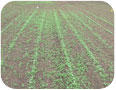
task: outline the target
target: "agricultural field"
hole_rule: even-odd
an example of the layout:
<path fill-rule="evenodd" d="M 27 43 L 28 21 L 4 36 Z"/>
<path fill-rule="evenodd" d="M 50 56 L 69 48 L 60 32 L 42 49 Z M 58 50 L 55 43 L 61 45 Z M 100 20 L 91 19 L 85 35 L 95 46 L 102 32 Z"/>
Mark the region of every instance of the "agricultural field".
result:
<path fill-rule="evenodd" d="M 36 2 L 11 2 L 6 5 L 3 9 L 1 15 L 1 28 L 2 26 L 1 33 L 1 77 L 4 84 L 11 88 L 20 89 L 24 88 L 25 89 L 85 89 L 99 89 L 104 88 L 111 84 L 114 76 L 114 13 L 112 8 L 107 3 L 98 1 L 96 2 L 82 2 L 76 1 L 78 2 L 70 1 L 71 2 L 64 1 L 58 2 L 60 1 L 40 1 Z"/>

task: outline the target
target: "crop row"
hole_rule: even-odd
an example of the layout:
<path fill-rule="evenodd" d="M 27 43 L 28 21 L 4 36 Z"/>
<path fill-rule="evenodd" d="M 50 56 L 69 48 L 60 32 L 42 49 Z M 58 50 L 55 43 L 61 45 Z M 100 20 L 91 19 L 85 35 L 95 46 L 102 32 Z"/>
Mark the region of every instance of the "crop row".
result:
<path fill-rule="evenodd" d="M 83 13 L 82 12 L 78 12 L 78 13 L 83 16 L 81 17 L 80 18 L 78 14 L 71 11 L 69 12 L 68 13 L 62 10 L 40 11 L 36 9 L 23 20 L 26 22 L 20 21 L 20 19 L 23 16 L 18 16 L 10 23 L 3 29 L 2 34 L 5 35 L 8 30 L 12 26 L 14 22 L 19 20 L 18 26 L 17 27 L 23 26 L 13 34 L 16 34 L 9 40 L 7 49 L 3 49 L 2 52 L 2 56 L 6 50 L 8 50 L 7 54 L 9 55 L 5 57 L 6 58 L 2 57 L 2 69 L 5 74 L 7 67 L 11 69 L 13 70 L 11 70 L 16 77 L 20 78 L 24 75 L 26 79 L 26 84 L 23 83 L 21 84 L 22 88 L 29 88 L 34 89 L 38 87 L 39 88 L 68 88 L 66 89 L 75 88 L 89 88 L 93 84 L 89 81 L 91 77 L 88 77 L 89 67 L 93 67 L 94 72 L 93 76 L 96 72 L 99 76 L 97 77 L 100 78 L 104 84 L 104 85 L 108 84 L 108 80 L 107 79 L 110 75 L 104 67 L 103 68 L 102 62 L 104 62 L 108 67 L 113 64 L 107 64 L 107 60 L 102 60 L 105 59 L 105 55 L 103 55 L 102 46 L 99 46 L 98 50 L 100 53 L 96 55 L 97 51 L 96 42 L 89 38 L 84 38 L 89 36 L 94 37 L 99 41 L 101 45 L 105 45 L 108 48 L 110 44 L 109 44 L 107 40 L 108 39 L 104 40 L 101 35 L 100 35 L 85 21 L 90 20 L 92 24 L 93 23 L 94 23 L 100 27 L 101 25 L 87 16 Z M 105 31 L 109 32 L 109 34 L 113 35 L 113 33 L 109 30 L 103 27 Z M 25 68 L 24 70 L 24 74 L 22 74 L 21 70 L 17 70 L 18 67 L 22 69 Z M 11 60 L 14 53 L 18 55 L 14 56 L 14 61 Z M 14 83 L 14 86 L 17 86 L 21 83 Z M 8 66 L 8 60 L 12 61 L 10 63 L 9 67 Z M 76 19 L 76 21 L 72 21 L 71 19 Z M 100 58 L 97 57 L 103 57 L 100 62 Z M 90 32 L 87 35 L 86 32 Z M 12 62 L 13 64 L 12 66 L 11 64 Z M 106 22 L 105 20 L 102 21 Z M 112 67 L 109 68 L 112 69 Z M 77 25 L 78 22 L 78 27 Z M 12 30 L 13 31 L 16 29 Z M 86 35 L 85 37 L 83 36 Z M 19 52 L 16 51 L 18 50 Z"/>

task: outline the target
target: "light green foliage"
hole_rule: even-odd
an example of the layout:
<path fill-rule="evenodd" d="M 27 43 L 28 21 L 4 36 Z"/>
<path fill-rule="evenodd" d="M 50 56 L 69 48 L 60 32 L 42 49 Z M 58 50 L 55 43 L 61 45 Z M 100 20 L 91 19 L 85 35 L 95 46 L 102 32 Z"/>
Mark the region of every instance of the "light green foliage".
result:
<path fill-rule="evenodd" d="M 4 66 L 5 63 L 3 58 L 1 61 L 1 66 Z"/>
<path fill-rule="evenodd" d="M 15 70 L 13 70 L 14 75 L 17 75 L 17 71 Z"/>
<path fill-rule="evenodd" d="M 110 66 L 108 68 L 109 71 L 113 72 L 114 69 L 113 64 L 114 63 L 110 62 Z"/>
<path fill-rule="evenodd" d="M 87 13 L 95 17 L 95 18 L 100 20 L 112 26 L 115 26 L 113 24 L 102 17 L 99 17 L 92 13 L 88 11 L 86 11 Z"/>
<path fill-rule="evenodd" d="M 17 87 L 19 85 L 17 83 L 13 83 L 13 86 Z"/>
<path fill-rule="evenodd" d="M 101 27 L 102 25 L 90 18 L 90 17 L 79 11 L 77 12 L 81 15 L 80 16 L 72 11 L 68 12 L 68 11 L 69 10 L 65 11 L 59 9 L 51 10 L 39 8 L 34 10 L 33 11 L 33 12 L 28 16 L 26 20 L 21 19 L 14 29 L 14 30 L 18 29 L 18 30 L 11 41 L 9 41 L 8 45 L 4 46 L 9 48 L 8 49 L 8 54 L 10 55 L 17 53 L 17 48 L 22 49 L 22 50 L 19 55 L 15 58 L 12 59 L 14 60 L 13 64 L 7 65 L 6 62 L 8 61 L 4 61 L 4 58 L 2 58 L 1 67 L 2 65 L 2 70 L 6 75 L 8 70 L 8 69 L 12 71 L 12 74 L 20 80 L 21 79 L 23 75 L 20 71 L 26 71 L 24 74 L 27 79 L 27 83 L 23 83 L 21 82 L 19 86 L 16 82 L 11 84 L 15 87 L 21 86 L 22 88 L 37 89 L 35 88 L 45 89 L 49 87 L 49 88 L 58 89 L 83 89 L 83 88 L 87 89 L 92 87 L 93 79 L 92 82 L 90 80 L 95 78 L 97 80 L 94 74 L 98 74 L 98 78 L 100 78 L 102 85 L 107 86 L 109 85 L 109 81 L 112 81 L 112 78 L 109 78 L 113 76 L 112 72 L 114 70 L 112 61 L 109 65 L 110 60 L 108 63 L 107 60 L 103 57 L 107 56 L 103 50 L 104 46 L 94 45 L 98 42 L 92 42 L 91 36 L 92 36 L 100 42 L 107 47 L 108 50 L 113 49 L 113 46 L 111 46 L 107 39 L 103 38 L 101 34 L 94 30 L 94 28 L 90 26 L 94 23 L 94 25 Z M 35 3 L 35 2 L 32 4 L 37 5 L 43 5 L 48 4 L 52 6 L 53 2 L 41 2 Z M 96 18 L 112 26 L 113 26 L 113 24 L 102 18 L 94 15 L 92 15 Z M 4 28 L 2 32 L 4 32 L 8 28 L 14 23 L 12 22 Z M 102 29 L 109 33 L 113 35 L 113 32 L 112 32 L 104 27 L 102 27 Z M 23 42 L 18 42 L 19 37 L 23 37 L 25 41 Z M 107 64 L 108 73 L 101 63 L 106 64 Z M 21 4 L 23 5 L 30 5 L 33 3 L 31 2 L 23 3 Z M 89 77 L 90 71 L 92 67 L 92 73 L 93 77 Z M 21 15 L 20 15 L 14 19 L 18 21 Z M 5 57 L 5 60 L 9 59 L 10 61 L 12 57 Z M 17 70 L 17 68 L 23 69 L 21 68 L 25 67 L 24 70 Z M 72 5 L 66 5 L 64 6 L 68 6 L 72 8 Z M 90 33 L 86 34 L 89 30 Z M 6 78 L 7 83 L 8 83 L 8 79 Z M 75 19 L 77 21 L 72 21 Z M 12 30 L 8 32 L 13 32 Z M 31 38 L 29 35 L 31 34 Z M 7 39 L 6 41 L 3 41 L 6 43 Z M 19 56 L 22 55 L 22 57 Z M 47 10 L 49 11 L 44 11 Z M 22 45 L 25 44 L 24 46 Z M 97 51 L 97 56 L 96 54 Z"/>
<path fill-rule="evenodd" d="M 13 49 L 19 36 L 24 30 L 27 25 L 32 18 L 33 16 L 37 11 L 36 9 L 34 12 L 33 10 L 33 12 L 28 18 L 21 29 L 19 31 L 15 36 L 15 38 L 10 42 L 9 46 L 9 50 Z"/>
<path fill-rule="evenodd" d="M 26 43 L 29 44 L 30 43 L 32 39 L 31 38 L 28 40 L 26 40 Z"/>
<path fill-rule="evenodd" d="M 101 27 L 107 32 L 113 35 L 113 33 L 108 29 L 107 29 L 97 22 L 90 18 L 90 17 L 79 11 L 77 12 L 79 13 L 85 17 L 93 23 L 94 23 L 100 27 Z M 88 12 L 88 11 L 87 10 L 87 12 Z M 89 12 L 89 14 L 90 14 L 90 13 Z"/>
<path fill-rule="evenodd" d="M 21 61 L 19 64 L 20 69 L 22 67 L 23 63 Z"/>
<path fill-rule="evenodd" d="M 31 76 L 29 80 L 29 87 L 27 88 L 31 89 L 35 89 L 36 79 L 35 81 L 34 76 Z"/>
<path fill-rule="evenodd" d="M 23 84 L 21 84 L 22 88 L 24 88 L 26 86 Z"/>
<path fill-rule="evenodd" d="M 34 50 L 34 55 L 32 57 L 33 62 L 32 60 L 33 65 L 31 67 L 31 71 L 29 72 L 28 73 L 29 76 L 30 74 L 29 85 L 28 84 L 29 88 L 33 89 L 37 86 L 35 86 L 36 84 L 36 80 L 34 78 L 36 74 L 38 71 L 37 67 L 35 66 L 38 65 L 38 57 L 39 53 L 38 52 L 39 48 L 37 47 L 35 47 Z M 38 45 L 41 40 L 41 34 L 43 27 L 43 25 L 46 13 L 43 13 L 42 16 L 41 24 L 40 25 L 38 34 L 37 32 L 38 36 L 35 41 L 36 44 Z"/>
<path fill-rule="evenodd" d="M 13 69 L 15 67 L 12 65 L 6 65 L 11 69 Z"/>
<path fill-rule="evenodd" d="M 40 84 L 40 89 L 47 88 L 48 84 L 43 81 L 42 78 L 38 77 L 38 80 Z"/>
<path fill-rule="evenodd" d="M 86 50 L 90 59 L 93 61 L 94 65 L 96 65 L 95 68 L 96 66 L 96 70 L 97 72 L 101 71 L 101 73 L 99 73 L 101 77 L 103 77 L 104 80 L 104 77 L 103 76 L 105 76 L 106 80 L 108 75 L 107 76 L 104 70 L 100 64 L 98 60 L 97 61 L 94 55 L 90 50 L 86 44 L 83 40 L 82 38 L 78 33 L 78 32 L 75 27 L 74 28 L 70 22 L 69 22 L 66 16 L 62 10 L 60 10 L 61 13 L 64 18 L 70 26 L 75 35 L 79 41 L 83 46 Z"/>
<path fill-rule="evenodd" d="M 95 30 L 86 23 L 85 22 L 82 17 L 81 19 L 78 15 L 76 15 L 72 12 L 70 12 L 72 16 L 73 16 L 77 19 L 89 30 L 100 40 L 101 40 L 103 44 L 108 45 L 107 41 L 103 40 L 101 36 L 96 32 L 92 32 Z"/>
<path fill-rule="evenodd" d="M 65 44 L 63 40 L 63 37 L 60 30 L 62 30 L 62 27 L 61 29 L 60 25 L 57 14 L 58 13 L 54 12 L 54 16 L 56 21 L 56 27 L 58 31 L 59 39 L 60 37 L 62 49 L 64 53 L 66 59 L 66 63 L 69 69 L 70 74 L 69 72 L 70 76 L 69 74 L 70 77 L 69 80 L 70 78 L 70 83 L 72 83 L 72 85 L 70 85 L 66 88 L 72 88 L 72 86 L 75 86 L 77 85 L 76 81 L 74 80 L 76 80 L 74 75 L 73 74 L 73 69 L 72 71 L 73 66 L 71 62 L 70 61 L 69 55 L 68 55 Z M 75 87 L 73 87 L 73 88 L 74 88 Z"/>

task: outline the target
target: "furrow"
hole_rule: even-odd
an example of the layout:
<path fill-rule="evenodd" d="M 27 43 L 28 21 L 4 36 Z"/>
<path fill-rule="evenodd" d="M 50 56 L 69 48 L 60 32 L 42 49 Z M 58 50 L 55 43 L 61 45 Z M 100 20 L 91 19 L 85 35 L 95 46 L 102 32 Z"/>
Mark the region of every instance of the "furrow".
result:
<path fill-rule="evenodd" d="M 58 32 L 59 35 L 58 35 L 61 41 L 61 46 L 63 50 L 66 60 L 66 63 L 69 69 L 69 71 L 71 78 L 73 78 L 72 86 L 73 84 L 74 86 L 79 85 L 76 83 L 76 79 L 73 73 L 72 67 L 73 67 L 69 57 L 69 53 L 68 55 L 66 48 L 63 38 L 63 37 L 61 33 L 61 30 L 63 30 L 59 21 L 59 19 L 57 15 L 57 13 L 58 12 L 54 11 L 54 15 L 56 24 L 56 28 Z M 69 86 L 71 85 L 67 86 L 67 88 L 72 88 Z"/>
<path fill-rule="evenodd" d="M 86 50 L 88 54 L 88 57 L 92 60 L 94 65 L 95 65 L 96 72 L 98 72 L 100 76 L 101 78 L 102 76 L 102 80 L 107 80 L 107 78 L 108 74 L 106 74 L 104 69 L 103 68 L 100 64 L 98 60 L 96 59 L 94 55 L 90 50 L 82 38 L 79 34 L 78 30 L 74 27 L 73 26 L 69 21 L 66 16 L 63 12 L 64 11 L 60 10 L 61 15 L 63 16 L 66 21 L 70 26 L 71 30 L 73 31 L 75 36 L 76 36 L 79 41 L 83 46 Z M 104 76 L 106 77 L 103 77 Z"/>
<path fill-rule="evenodd" d="M 13 26 L 13 22 L 17 20 L 18 18 L 19 20 L 20 15 L 19 15 L 9 23 L 1 32 L 1 34 L 7 30 L 7 28 L 11 26 L 12 24 Z"/>
<path fill-rule="evenodd" d="M 28 85 L 30 89 L 35 89 L 36 87 L 36 81 L 35 76 L 38 71 L 38 68 L 36 67 L 38 64 L 39 63 L 38 60 L 39 53 L 38 52 L 39 48 L 38 45 L 41 40 L 41 35 L 42 31 L 45 18 L 46 13 L 43 13 L 43 15 L 39 29 L 39 32 L 37 33 L 37 37 L 35 41 L 36 45 L 36 47 L 34 49 L 34 55 L 32 57 L 32 61 L 33 65 L 31 66 L 31 70 L 32 71 L 28 72 L 30 76 L 29 81 L 29 85 Z"/>
<path fill-rule="evenodd" d="M 82 12 L 79 11 L 77 12 L 84 16 L 91 21 L 100 27 L 102 26 L 102 25 L 92 19 L 88 16 L 86 15 Z M 105 31 L 113 35 L 113 31 L 112 33 L 109 29 L 107 29 L 104 27 L 102 27 Z"/>
<path fill-rule="evenodd" d="M 25 23 L 18 33 L 16 34 L 14 39 L 10 42 L 9 46 L 9 50 L 13 49 L 17 40 L 19 36 L 24 30 L 27 25 L 33 16 L 37 11 L 38 10 L 34 10 L 32 14 L 30 15 L 32 16 L 29 16 Z"/>
<path fill-rule="evenodd" d="M 91 27 L 82 20 L 82 18 L 81 18 L 73 13 L 74 12 L 70 12 L 72 16 L 73 16 L 77 19 L 87 28 L 89 29 L 87 30 L 90 30 L 102 43 L 108 46 L 108 45 L 107 41 L 103 40 L 101 36 L 96 32 L 93 32 L 93 28 Z"/>
<path fill-rule="evenodd" d="M 88 11 L 86 11 L 87 13 L 91 15 L 97 19 L 98 19 L 112 26 L 113 26 L 115 25 L 105 19 L 101 17 L 99 17 L 92 13 Z"/>

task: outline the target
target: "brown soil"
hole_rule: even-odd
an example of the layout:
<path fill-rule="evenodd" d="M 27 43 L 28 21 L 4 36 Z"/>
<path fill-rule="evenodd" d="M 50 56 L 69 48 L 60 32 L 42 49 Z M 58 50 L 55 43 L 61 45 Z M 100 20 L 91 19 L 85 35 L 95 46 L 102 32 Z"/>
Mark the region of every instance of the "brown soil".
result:
<path fill-rule="evenodd" d="M 112 80 L 114 75 L 113 66 L 114 68 L 114 36 L 104 30 L 104 28 L 106 28 L 112 32 L 114 33 L 114 27 L 106 23 L 101 20 L 99 20 L 94 17 L 86 12 L 87 11 L 91 12 L 97 16 L 105 18 L 108 21 L 114 24 L 114 14 L 111 7 L 106 3 L 102 2 L 76 2 L 70 1 L 72 2 L 68 2 L 64 1 L 66 2 L 54 2 L 49 4 L 39 3 L 41 4 L 34 3 L 36 4 L 28 4 L 24 5 L 21 3 L 16 2 L 12 2 L 7 5 L 3 8 L 2 15 L 1 23 L 2 31 L 5 27 L 11 23 L 13 24 L 7 28 L 1 35 L 2 59 L 4 59 L 5 64 L 2 66 L 2 70 L 1 77 L 3 81 L 8 87 L 15 88 L 23 88 L 27 89 L 29 84 L 29 77 L 26 73 L 31 71 L 30 65 L 31 67 L 32 65 L 32 57 L 34 53 L 34 48 L 38 46 L 39 48 L 38 64 L 37 69 L 38 67 L 38 71 L 35 76 L 36 82 L 36 88 L 66 88 L 66 82 L 68 78 L 62 77 L 60 77 L 56 74 L 61 74 L 63 73 L 68 74 L 67 70 L 68 70 L 67 64 L 62 71 L 56 67 L 62 64 L 66 65 L 66 61 L 61 44 L 61 38 L 59 38 L 59 35 L 56 29 L 56 25 L 54 17 L 49 16 L 51 11 L 53 12 L 55 9 L 58 13 L 58 18 L 60 19 L 61 23 L 63 30 L 61 30 L 62 34 L 64 38 L 63 39 L 66 45 L 67 53 L 68 51 L 71 59 L 70 61 L 75 67 L 73 73 L 75 77 L 81 77 L 79 82 L 78 80 L 77 82 L 82 84 L 80 88 L 87 88 L 88 84 L 87 81 L 88 80 L 91 84 L 89 88 L 94 89 L 98 89 L 106 87 L 103 83 L 107 83 L 110 84 Z M 90 58 L 86 50 L 79 41 L 79 40 L 75 35 L 70 26 L 66 21 L 61 14 L 59 10 L 61 10 L 69 16 L 69 18 L 67 18 L 70 22 L 77 30 L 82 37 L 83 40 L 94 55 L 108 76 L 107 80 L 105 81 L 101 78 L 100 77 L 98 72 L 95 72 L 95 67 L 93 64 L 94 62 Z M 35 9 L 38 5 L 39 6 L 39 10 L 37 12 L 33 17 L 25 28 L 23 32 L 19 35 L 18 39 L 17 39 L 15 47 L 10 51 L 8 50 L 9 48 L 9 44 L 14 38 L 23 26 L 27 19 Z M 37 37 L 37 33 L 40 25 L 36 24 L 41 22 L 41 16 L 39 16 L 42 12 L 39 11 L 46 11 L 48 16 L 45 17 L 44 25 L 43 26 L 41 36 L 42 37 L 40 42 L 36 45 L 35 41 Z M 82 59 L 81 63 L 85 65 L 88 69 L 85 71 L 83 76 L 87 76 L 87 79 L 87 80 L 83 81 L 85 84 L 81 83 L 82 78 L 79 74 L 77 64 L 81 61 L 76 57 L 80 55 L 85 55 L 81 57 Z M 89 29 L 83 30 L 85 29 L 83 23 L 82 26 L 83 28 L 80 27 L 81 23 L 74 17 L 70 15 L 70 11 L 74 12 L 76 16 L 78 14 L 80 18 L 83 18 L 84 22 L 88 24 L 93 30 L 93 31 L 87 30 Z M 98 22 L 101 26 L 101 27 L 96 25 L 95 23 L 89 22 L 86 18 L 79 14 L 78 10 L 82 12 L 96 22 Z M 97 33 L 101 36 L 102 40 L 106 40 L 107 45 L 104 44 L 101 40 L 96 37 L 93 33 Z M 57 85 L 53 85 L 55 80 L 59 79 L 63 79 L 59 83 L 55 83 Z M 40 79 L 44 82 L 39 82 L 38 78 L 42 78 Z M 25 55 L 27 51 L 29 55 L 25 57 Z M 42 86 L 43 83 L 48 85 Z M 19 17 L 15 22 L 15 20 L 19 15 Z M 112 66 L 112 70 L 108 69 Z M 8 15 L 4 15 L 8 13 L 10 14 Z M 24 63 L 20 66 L 18 66 L 22 63 Z M 54 60 L 58 60 L 59 61 L 54 61 Z M 30 42 L 27 41 L 30 40 Z M 47 22 L 50 21 L 52 22 Z"/>

